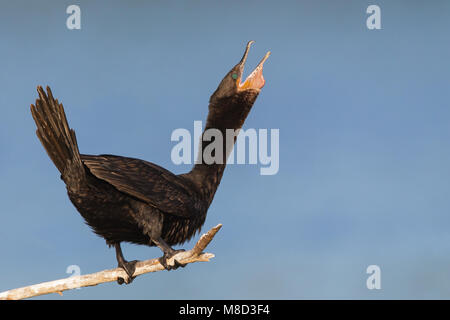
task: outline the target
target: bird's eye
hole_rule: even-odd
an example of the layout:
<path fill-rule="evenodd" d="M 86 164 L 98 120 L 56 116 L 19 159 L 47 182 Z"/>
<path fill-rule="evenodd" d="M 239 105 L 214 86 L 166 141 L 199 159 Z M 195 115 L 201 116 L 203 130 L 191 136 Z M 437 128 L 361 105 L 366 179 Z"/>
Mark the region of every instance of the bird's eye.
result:
<path fill-rule="evenodd" d="M 238 77 L 237 73 L 233 73 L 232 76 L 232 77 L 235 81 Z"/>

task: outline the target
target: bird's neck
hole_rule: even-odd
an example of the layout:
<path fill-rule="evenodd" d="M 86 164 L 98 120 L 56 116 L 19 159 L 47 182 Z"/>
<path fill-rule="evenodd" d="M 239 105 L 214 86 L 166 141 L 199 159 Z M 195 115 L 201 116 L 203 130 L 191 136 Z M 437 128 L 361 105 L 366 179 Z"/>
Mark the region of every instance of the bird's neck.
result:
<path fill-rule="evenodd" d="M 196 186 L 204 199 L 210 204 L 211 203 L 219 185 L 223 175 L 226 165 L 227 164 L 205 164 L 201 163 L 194 166 L 194 167 L 187 175 Z"/>
<path fill-rule="evenodd" d="M 195 184 L 204 198 L 210 204 L 221 181 L 226 165 L 227 158 L 231 152 L 237 137 L 238 132 L 242 127 L 247 116 L 251 108 L 253 101 L 247 105 L 240 102 L 238 103 L 222 103 L 219 107 L 210 104 L 208 116 L 205 128 L 201 136 L 199 147 L 199 151 L 196 163 L 191 171 L 184 176 L 188 178 Z M 214 137 L 218 134 L 222 135 L 222 141 L 216 141 Z M 211 162 L 211 158 L 209 158 L 213 153 L 215 161 Z"/>

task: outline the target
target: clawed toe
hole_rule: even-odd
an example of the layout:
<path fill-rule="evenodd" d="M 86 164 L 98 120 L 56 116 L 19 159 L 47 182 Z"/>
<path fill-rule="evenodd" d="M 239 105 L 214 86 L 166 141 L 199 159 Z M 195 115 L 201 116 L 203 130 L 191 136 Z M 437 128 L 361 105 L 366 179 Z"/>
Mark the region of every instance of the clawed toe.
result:
<path fill-rule="evenodd" d="M 135 271 L 136 267 L 137 260 L 134 260 L 134 261 L 119 263 L 118 267 L 122 268 L 126 273 L 127 273 L 128 277 L 127 279 L 122 279 L 124 278 L 120 277 L 117 279 L 117 283 L 120 285 L 124 283 L 129 284 L 133 281 L 135 277 L 133 275 Z"/>
<path fill-rule="evenodd" d="M 179 267 L 180 267 L 184 268 L 187 264 L 188 263 L 181 264 L 183 263 L 178 262 L 178 260 L 174 259 L 174 263 L 175 267 L 174 269 L 175 269 Z"/>
<path fill-rule="evenodd" d="M 185 250 L 183 249 L 179 249 L 181 250 L 174 250 L 173 252 L 169 253 L 164 253 L 164 255 L 158 259 L 161 264 L 165 269 L 169 271 L 178 269 L 180 267 L 184 268 L 187 265 L 181 263 L 175 259 L 174 260 L 174 265 L 172 266 L 167 264 L 167 261 L 176 254 L 180 252 L 184 252 Z"/>

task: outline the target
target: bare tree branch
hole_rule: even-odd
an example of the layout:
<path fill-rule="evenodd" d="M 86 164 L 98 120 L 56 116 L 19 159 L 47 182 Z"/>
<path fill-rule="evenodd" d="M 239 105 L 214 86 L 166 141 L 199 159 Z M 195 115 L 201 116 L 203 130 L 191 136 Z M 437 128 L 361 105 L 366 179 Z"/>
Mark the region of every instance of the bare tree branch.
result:
<path fill-rule="evenodd" d="M 118 278 L 128 279 L 127 275 L 122 268 L 116 268 L 85 275 L 71 277 L 10 290 L 6 291 L 0 293 L 0 300 L 17 300 L 53 293 L 58 293 L 62 295 L 62 291 L 83 287 L 94 286 L 103 283 L 117 281 Z M 203 253 L 204 248 L 205 249 L 222 226 L 223 225 L 219 224 L 200 237 L 194 248 L 188 251 L 178 253 L 168 260 L 168 265 L 174 265 L 175 258 L 180 263 L 184 264 L 202 261 L 208 261 L 215 256 L 211 253 Z M 158 259 L 151 259 L 137 262 L 134 276 L 138 276 L 147 273 L 164 270 Z"/>

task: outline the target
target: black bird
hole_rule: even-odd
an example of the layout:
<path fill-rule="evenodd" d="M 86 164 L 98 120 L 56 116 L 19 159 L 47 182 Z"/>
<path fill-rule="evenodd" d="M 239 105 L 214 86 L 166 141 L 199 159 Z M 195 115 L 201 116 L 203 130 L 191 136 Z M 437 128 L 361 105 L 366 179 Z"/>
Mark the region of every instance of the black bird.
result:
<path fill-rule="evenodd" d="M 262 74 L 263 64 L 270 54 L 269 51 L 251 74 L 242 82 L 244 66 L 252 41 L 250 41 L 240 62 L 229 71 L 210 98 L 209 109 L 205 131 L 212 128 L 217 129 L 223 134 L 224 141 L 221 160 L 209 164 L 204 161 L 197 162 L 191 171 L 180 175 L 176 175 L 157 165 L 143 160 L 111 155 L 80 155 L 74 130 L 69 127 L 63 107 L 53 96 L 49 86 L 46 93 L 40 85 L 37 89 L 39 97 L 31 108 L 31 112 L 37 127 L 36 133 L 49 156 L 61 174 L 61 179 L 65 182 L 69 198 L 93 231 L 106 240 L 107 245 L 115 247 L 118 265 L 124 269 L 128 275 L 127 283 L 132 281 L 136 261 L 127 262 L 123 256 L 120 244 L 125 242 L 158 247 L 165 253 L 159 260 L 167 270 L 183 266 L 176 261 L 174 266 L 168 266 L 167 260 L 180 250 L 171 249 L 173 245 L 183 243 L 200 230 L 205 220 L 207 212 L 220 182 L 226 165 L 226 159 L 236 139 L 226 142 L 226 129 L 240 129 L 244 122 L 265 82 Z M 203 142 L 199 152 L 203 152 L 210 142 Z M 119 283 L 123 283 L 124 279 L 119 279 Z"/>

